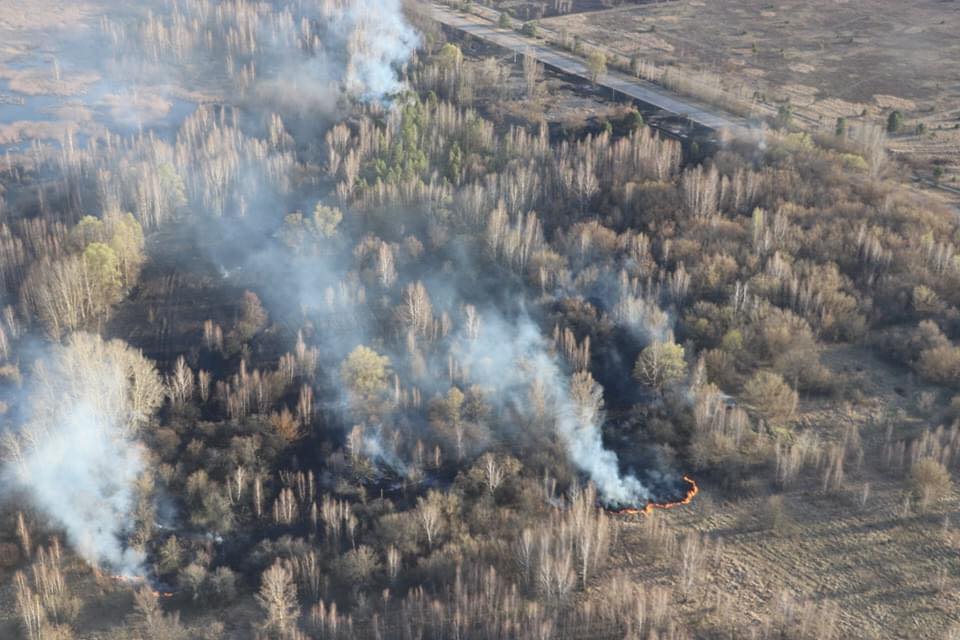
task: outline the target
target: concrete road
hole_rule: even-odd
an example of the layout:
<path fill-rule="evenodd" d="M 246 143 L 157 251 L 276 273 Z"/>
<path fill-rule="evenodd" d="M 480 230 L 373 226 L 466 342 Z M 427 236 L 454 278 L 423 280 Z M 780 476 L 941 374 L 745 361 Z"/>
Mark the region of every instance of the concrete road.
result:
<path fill-rule="evenodd" d="M 723 129 L 736 136 L 750 137 L 750 128 L 744 119 L 694 100 L 680 96 L 653 83 L 633 77 L 619 71 L 611 70 L 596 84 L 616 91 L 671 113 L 682 116 L 699 125 L 718 131 Z M 583 59 L 552 46 L 543 44 L 533 39 L 508 29 L 502 29 L 476 16 L 461 13 L 442 5 L 433 4 L 433 18 L 443 24 L 519 54 L 528 52 L 544 64 L 560 71 L 586 79 L 591 76 Z"/>

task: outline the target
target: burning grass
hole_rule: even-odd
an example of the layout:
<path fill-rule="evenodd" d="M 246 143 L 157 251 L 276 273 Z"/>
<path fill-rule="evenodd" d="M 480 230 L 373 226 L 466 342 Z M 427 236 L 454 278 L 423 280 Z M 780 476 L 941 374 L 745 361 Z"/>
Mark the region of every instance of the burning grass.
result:
<path fill-rule="evenodd" d="M 171 598 L 177 593 L 168 585 L 158 583 L 142 576 L 136 576 L 120 574 L 109 575 L 109 579 L 116 584 L 130 588 L 135 590 L 145 586 L 157 597 L 167 599 Z"/>
<path fill-rule="evenodd" d="M 683 480 L 687 485 L 687 490 L 683 497 L 678 500 L 672 501 L 658 502 L 652 501 L 642 508 L 633 507 L 619 508 L 611 508 L 607 510 L 617 515 L 635 515 L 639 514 L 648 515 L 652 513 L 655 509 L 670 509 L 685 505 L 690 504 L 699 491 L 699 486 L 693 478 L 687 475 L 683 475 Z"/>

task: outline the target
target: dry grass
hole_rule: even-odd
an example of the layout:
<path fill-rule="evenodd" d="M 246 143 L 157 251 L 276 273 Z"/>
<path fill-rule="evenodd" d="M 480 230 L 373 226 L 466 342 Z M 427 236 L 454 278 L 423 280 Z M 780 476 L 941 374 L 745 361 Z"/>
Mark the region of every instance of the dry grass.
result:
<path fill-rule="evenodd" d="M 543 27 L 580 37 L 586 45 L 601 44 L 629 59 L 633 55 L 657 65 L 673 65 L 684 73 L 705 72 L 719 75 L 724 89 L 737 96 L 764 96 L 768 110 L 775 110 L 776 103 L 789 99 L 801 127 L 832 130 L 837 117 L 858 118 L 865 109 L 869 119 L 881 120 L 890 109 L 904 111 L 910 131 L 922 121 L 928 133 L 893 139 L 890 147 L 924 163 L 936 157 L 947 159 L 947 174 L 960 171 L 960 130 L 952 128 L 960 122 L 960 93 L 954 61 L 960 57 L 960 11 L 952 4 L 928 0 L 910 4 L 856 0 L 843 3 L 793 0 L 764 7 L 748 0 L 723 0 L 719 2 L 683 1 L 634 5 L 542 20 Z"/>
<path fill-rule="evenodd" d="M 709 615 L 736 619 L 741 628 L 767 620 L 784 589 L 798 598 L 839 607 L 839 637 L 876 638 L 943 637 L 947 629 L 960 622 L 957 606 L 960 602 L 960 538 L 952 528 L 943 529 L 944 516 L 960 509 L 960 499 L 955 495 L 927 514 L 903 510 L 904 482 L 878 468 L 877 447 L 892 415 L 900 432 L 926 426 L 915 398 L 924 390 L 911 385 L 905 372 L 887 365 L 859 347 L 838 347 L 825 353 L 822 361 L 834 371 L 849 377 L 851 386 L 860 389 L 864 397 L 853 406 L 830 400 L 802 403 L 799 420 L 827 440 L 838 437 L 850 424 L 859 427 L 867 454 L 862 468 L 848 467 L 846 488 L 836 494 L 822 494 L 818 474 L 809 470 L 796 485 L 783 494 L 783 517 L 773 532 L 767 515 L 772 486 L 763 478 L 750 480 L 749 497 L 725 498 L 720 489 L 703 483 L 701 494 L 689 508 L 659 514 L 679 536 L 694 530 L 724 541 L 719 570 L 711 571 L 681 606 L 690 621 Z M 649 532 L 640 519 L 624 524 L 621 535 L 623 563 L 616 568 L 627 571 L 636 580 L 664 582 L 671 561 L 650 562 Z M 722 612 L 708 611 L 718 592 L 726 595 Z M 871 485 L 865 505 L 860 502 L 864 482 Z"/>
<path fill-rule="evenodd" d="M 8 81 L 10 90 L 29 96 L 49 95 L 56 96 L 75 96 L 83 94 L 89 87 L 101 79 L 98 73 L 91 72 L 63 74 L 56 73 L 52 66 L 47 68 L 14 69 L 0 67 L 0 78 Z"/>
<path fill-rule="evenodd" d="M 95 11 L 96 7 L 94 3 L 81 0 L 5 0 L 0 8 L 0 32 L 7 30 L 11 31 L 42 30 L 54 28 L 73 28 L 79 23 L 86 19 Z"/>
<path fill-rule="evenodd" d="M 4 125 L 0 125 L 0 145 L 15 144 L 32 140 L 53 140 L 64 141 L 71 132 L 73 135 L 82 134 L 101 137 L 105 131 L 102 126 L 89 122 L 78 122 L 63 120 L 55 121 L 18 121 Z"/>
<path fill-rule="evenodd" d="M 960 27 L 960 12 L 930 0 L 908 6 L 886 1 L 883 6 L 862 0 L 839 4 L 824 1 L 804 2 L 793 0 L 778 6 L 776 11 L 759 11 L 755 2 L 739 0 L 706 3 L 683 0 L 664 4 L 630 5 L 612 10 L 580 14 L 544 20 L 544 26 L 566 30 L 591 42 L 608 44 L 627 56 L 637 55 L 657 63 L 680 63 L 719 71 L 732 82 L 754 82 L 758 91 L 798 83 L 814 86 L 819 93 L 854 103 L 868 103 L 878 109 L 890 105 L 891 98 L 924 105 L 956 89 L 938 86 L 956 75 L 949 61 L 960 55 L 960 45 L 954 36 Z"/>
<path fill-rule="evenodd" d="M 163 119 L 170 111 L 172 103 L 162 95 L 146 92 L 112 94 L 104 96 L 103 101 L 107 107 L 113 120 L 129 124 L 146 123 Z"/>

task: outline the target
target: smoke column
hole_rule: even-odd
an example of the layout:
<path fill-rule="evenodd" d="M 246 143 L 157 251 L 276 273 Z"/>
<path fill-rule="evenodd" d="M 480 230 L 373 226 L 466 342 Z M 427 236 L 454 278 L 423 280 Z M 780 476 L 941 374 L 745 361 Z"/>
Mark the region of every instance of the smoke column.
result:
<path fill-rule="evenodd" d="M 343 78 L 345 90 L 349 96 L 365 100 L 379 100 L 403 88 L 395 70 L 408 61 L 418 43 L 417 34 L 406 21 L 399 0 L 336 0 L 321 4 L 321 11 L 328 24 L 329 33 L 342 35 L 347 57 Z"/>
<path fill-rule="evenodd" d="M 402 476 L 409 476 L 409 470 L 406 464 L 398 457 L 393 448 L 385 444 L 383 439 L 382 428 L 378 427 L 372 430 L 365 430 L 361 442 L 361 452 L 370 459 L 375 462 L 383 464 L 396 473 Z"/>
<path fill-rule="evenodd" d="M 310 42 L 309 53 L 305 52 L 295 30 L 280 37 L 263 37 L 271 63 L 261 65 L 266 72 L 258 80 L 258 93 L 267 103 L 282 104 L 285 111 L 306 114 L 325 120 L 338 112 L 337 102 L 342 98 L 367 102 L 387 102 L 404 87 L 399 71 L 408 61 L 419 43 L 419 37 L 404 17 L 399 0 L 324 0 L 315 7 L 308 6 L 304 15 L 315 20 L 316 39 Z M 263 28 L 268 34 L 273 26 Z"/>
<path fill-rule="evenodd" d="M 512 322 L 498 313 L 486 312 L 483 317 L 480 333 L 476 340 L 465 340 L 466 348 L 464 359 L 473 381 L 495 389 L 522 414 L 529 414 L 528 400 L 520 391 L 536 380 L 546 389 L 555 420 L 555 431 L 570 461 L 596 485 L 602 501 L 609 505 L 636 505 L 646 503 L 650 497 L 649 491 L 635 476 L 620 474 L 617 455 L 603 446 L 601 429 L 603 420 L 599 384 L 595 388 L 595 404 L 578 402 L 571 395 L 571 381 L 553 355 L 537 325 L 525 315 Z"/>
<path fill-rule="evenodd" d="M 32 414 L 28 423 L 15 435 L 7 434 L 7 446 L 13 456 L 4 469 L 5 480 L 26 495 L 35 507 L 64 528 L 69 545 L 92 566 L 100 566 L 125 575 L 142 575 L 143 552 L 124 547 L 122 539 L 134 526 L 135 485 L 145 467 L 142 448 L 134 439 L 136 428 L 144 417 L 138 409 L 131 386 L 150 381 L 150 374 L 156 375 L 152 368 L 131 374 L 131 365 L 147 361 L 120 342 L 105 343 L 98 337 L 78 333 L 67 347 L 56 346 L 52 356 L 37 364 L 32 391 L 26 400 Z"/>

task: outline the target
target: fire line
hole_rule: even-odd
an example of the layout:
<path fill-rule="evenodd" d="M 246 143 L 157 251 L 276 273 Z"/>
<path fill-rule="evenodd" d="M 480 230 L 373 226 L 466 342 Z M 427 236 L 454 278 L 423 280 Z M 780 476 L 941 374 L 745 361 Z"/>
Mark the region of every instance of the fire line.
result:
<path fill-rule="evenodd" d="M 689 486 L 685 495 L 681 500 L 663 503 L 649 502 L 644 508 L 638 508 L 630 507 L 622 509 L 613 509 L 608 511 L 617 515 L 632 515 L 639 514 L 648 515 L 656 509 L 669 509 L 688 504 L 692 501 L 699 491 L 699 487 L 694 479 L 684 474 L 683 479 Z"/>
<path fill-rule="evenodd" d="M 119 583 L 131 586 L 144 585 L 148 585 L 155 596 L 166 599 L 174 597 L 174 592 L 170 591 L 154 589 L 149 583 L 146 578 L 139 576 L 134 576 L 118 574 L 110 576 L 113 580 Z"/>

